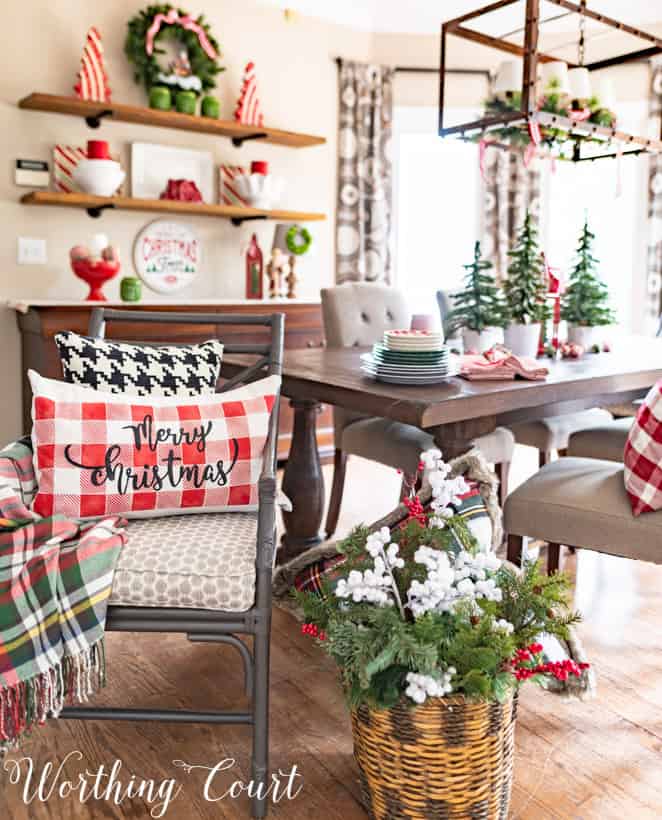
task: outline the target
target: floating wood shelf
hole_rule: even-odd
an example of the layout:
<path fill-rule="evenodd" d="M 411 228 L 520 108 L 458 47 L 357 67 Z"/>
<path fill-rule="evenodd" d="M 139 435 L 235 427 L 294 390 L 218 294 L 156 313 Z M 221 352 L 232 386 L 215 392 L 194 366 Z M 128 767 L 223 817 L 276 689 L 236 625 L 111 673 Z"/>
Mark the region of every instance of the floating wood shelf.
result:
<path fill-rule="evenodd" d="M 298 148 L 324 144 L 326 140 L 322 137 L 270 128 L 245 125 L 236 122 L 155 109 L 112 102 L 105 103 L 82 100 L 76 97 L 61 96 L 34 92 L 18 102 L 19 108 L 70 115 L 84 118 L 90 127 L 97 128 L 104 118 L 150 126 L 170 128 L 208 134 L 230 138 L 235 145 L 240 146 L 244 141 L 251 140 Z"/>
<path fill-rule="evenodd" d="M 85 209 L 90 216 L 98 217 L 106 209 L 155 212 L 170 214 L 180 214 L 196 216 L 206 216 L 229 219 L 237 226 L 245 221 L 269 219 L 291 222 L 320 221 L 326 218 L 324 214 L 281 210 L 268 210 L 226 205 L 132 198 L 123 196 L 101 197 L 83 193 L 72 193 L 41 191 L 26 193 L 20 198 L 23 204 L 32 205 L 69 207 Z"/>

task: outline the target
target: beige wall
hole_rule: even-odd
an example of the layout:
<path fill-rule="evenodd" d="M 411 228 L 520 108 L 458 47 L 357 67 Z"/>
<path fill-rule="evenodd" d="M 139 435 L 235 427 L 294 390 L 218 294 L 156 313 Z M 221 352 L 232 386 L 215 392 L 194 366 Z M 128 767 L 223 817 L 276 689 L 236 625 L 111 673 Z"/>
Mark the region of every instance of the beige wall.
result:
<path fill-rule="evenodd" d="M 222 102 L 224 117 L 231 118 L 245 62 L 255 59 L 266 121 L 274 126 L 324 135 L 327 146 L 298 150 L 248 143 L 241 149 L 234 148 L 228 140 L 120 123 L 105 123 L 98 132 L 92 132 L 77 118 L 18 110 L 16 102 L 31 91 L 71 94 L 87 27 L 97 25 L 104 39 L 108 74 L 114 100 L 144 104 L 144 91 L 133 83 L 130 67 L 122 51 L 127 20 L 147 4 L 142 0 L 109 0 L 87 5 L 70 0 L 26 0 L 13 4 L 12 30 L 17 36 L 4 39 L 0 77 L 0 114 L 3 123 L 0 145 L 5 171 L 0 178 L 0 297 L 81 298 L 86 290 L 68 269 L 68 248 L 103 230 L 120 249 L 125 271 L 130 273 L 132 242 L 139 229 L 153 218 L 150 214 L 107 213 L 99 220 L 91 220 L 84 211 L 20 206 L 17 201 L 23 190 L 14 186 L 13 165 L 17 157 L 49 159 L 54 142 L 80 144 L 97 135 L 110 141 L 112 150 L 120 151 L 127 167 L 131 140 L 195 148 L 213 152 L 215 162 L 249 163 L 252 158 L 268 159 L 274 171 L 288 179 L 283 206 L 327 213 L 329 221 L 314 224 L 315 252 L 305 260 L 301 296 L 314 296 L 333 279 L 333 222 L 337 116 L 335 55 L 365 60 L 369 55 L 372 35 L 305 18 L 288 24 L 279 10 L 255 4 L 249 0 L 195 0 L 188 9 L 204 13 L 222 47 L 225 72 L 220 75 L 217 92 Z M 202 240 L 203 270 L 193 286 L 177 295 L 182 298 L 243 298 L 244 278 L 241 245 L 254 229 L 269 248 L 274 224 L 246 224 L 238 230 L 227 221 L 200 218 L 191 221 Z M 20 370 L 18 336 L 14 313 L 0 310 L 0 345 L 3 352 L 3 389 L 0 393 L 0 441 L 20 433 Z M 17 236 L 44 237 L 49 245 L 47 266 L 17 266 Z M 110 298 L 118 295 L 117 281 L 105 288 Z"/>

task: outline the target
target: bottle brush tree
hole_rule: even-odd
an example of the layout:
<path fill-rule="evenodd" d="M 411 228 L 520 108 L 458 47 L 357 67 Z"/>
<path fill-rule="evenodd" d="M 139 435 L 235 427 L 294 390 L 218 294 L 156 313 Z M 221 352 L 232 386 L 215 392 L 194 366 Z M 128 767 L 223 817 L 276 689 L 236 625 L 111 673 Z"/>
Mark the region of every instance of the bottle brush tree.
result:
<path fill-rule="evenodd" d="M 585 220 L 578 244 L 575 263 L 570 276 L 568 286 L 562 298 L 561 317 L 570 324 L 591 327 L 609 325 L 615 321 L 614 313 L 609 306 L 609 296 L 607 286 L 600 278 L 596 270 L 598 262 L 593 255 L 592 248 L 595 236 L 589 228 L 587 219 Z"/>
<path fill-rule="evenodd" d="M 505 307 L 502 296 L 491 272 L 492 263 L 482 258 L 480 244 L 477 240 L 474 247 L 474 260 L 465 266 L 464 289 L 452 295 L 454 307 L 447 317 L 445 325 L 451 333 L 463 328 L 477 332 L 481 332 L 489 327 L 505 325 Z"/>
<path fill-rule="evenodd" d="M 531 324 L 545 321 L 550 315 L 550 308 L 547 298 L 548 287 L 545 276 L 544 263 L 538 241 L 538 231 L 529 211 L 527 211 L 523 224 L 517 236 L 514 247 L 508 253 L 511 259 L 503 287 L 510 320 L 517 324 Z"/>

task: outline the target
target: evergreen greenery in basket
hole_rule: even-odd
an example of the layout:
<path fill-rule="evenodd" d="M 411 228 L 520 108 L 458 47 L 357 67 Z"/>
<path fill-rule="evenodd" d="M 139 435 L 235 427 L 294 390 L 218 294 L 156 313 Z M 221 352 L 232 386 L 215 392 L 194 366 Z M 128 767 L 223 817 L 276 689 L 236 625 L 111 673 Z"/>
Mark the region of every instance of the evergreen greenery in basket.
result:
<path fill-rule="evenodd" d="M 544 263 L 538 243 L 538 232 L 531 213 L 527 211 L 513 248 L 508 253 L 511 259 L 503 287 L 509 315 L 513 322 L 519 324 L 529 324 L 543 322 L 550 318 L 551 312 L 547 298 L 547 286 L 544 275 Z"/>
<path fill-rule="evenodd" d="M 480 242 L 476 241 L 474 249 L 474 258 L 472 262 L 463 266 L 466 271 L 463 290 L 452 294 L 454 309 L 448 313 L 445 324 L 450 334 L 462 329 L 468 329 L 479 333 L 489 327 L 503 327 L 506 323 L 506 307 L 501 293 L 497 286 L 491 271 L 493 267 L 491 262 L 481 258 Z"/>
<path fill-rule="evenodd" d="M 569 627 L 580 619 L 568 604 L 568 581 L 563 574 L 543 575 L 535 564 L 529 564 L 520 572 L 501 563 L 494 553 L 480 551 L 465 522 L 451 507 L 468 488 L 464 477 L 449 477 L 450 469 L 436 449 L 422 454 L 420 469 L 426 468 L 433 493 L 431 512 L 425 512 L 415 498 L 409 500 L 410 518 L 395 535 L 386 528 L 372 534 L 359 526 L 341 545 L 346 558 L 339 580 L 323 583 L 322 595 L 305 592 L 294 593 L 306 616 L 303 632 L 314 637 L 338 665 L 350 705 L 390 708 L 402 701 L 417 704 L 453 693 L 480 700 L 505 701 L 529 678 L 543 683 L 550 674 L 561 680 L 585 674 L 586 665 L 569 660 L 546 662 L 538 638 L 543 632 L 567 640 Z"/>
<path fill-rule="evenodd" d="M 615 320 L 615 316 L 609 305 L 609 296 L 607 286 L 600 278 L 596 270 L 598 262 L 594 256 L 592 248 L 595 236 L 589 228 L 587 219 L 585 220 L 579 240 L 576 255 L 576 261 L 570 276 L 568 286 L 562 298 L 561 317 L 570 324 L 587 327 L 593 327 L 611 325 Z"/>

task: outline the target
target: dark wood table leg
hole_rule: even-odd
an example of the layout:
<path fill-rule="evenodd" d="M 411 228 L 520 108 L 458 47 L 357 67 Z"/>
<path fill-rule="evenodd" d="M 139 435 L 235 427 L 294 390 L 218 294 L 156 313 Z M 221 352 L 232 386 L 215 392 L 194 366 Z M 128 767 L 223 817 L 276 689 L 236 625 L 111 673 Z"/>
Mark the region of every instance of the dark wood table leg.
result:
<path fill-rule="evenodd" d="M 285 530 L 278 556 L 278 562 L 282 563 L 295 557 L 323 540 L 320 534 L 324 508 L 324 484 L 316 437 L 316 420 L 321 408 L 319 403 L 313 400 L 296 400 L 289 402 L 294 410 L 293 434 L 288 458 L 284 473 L 282 489 L 292 503 L 292 512 L 283 512 Z"/>
<path fill-rule="evenodd" d="M 450 423 L 428 430 L 434 437 L 436 444 L 442 452 L 444 460 L 448 461 L 462 455 L 471 449 L 473 440 L 492 431 L 496 428 L 496 417 L 492 416 Z"/>

